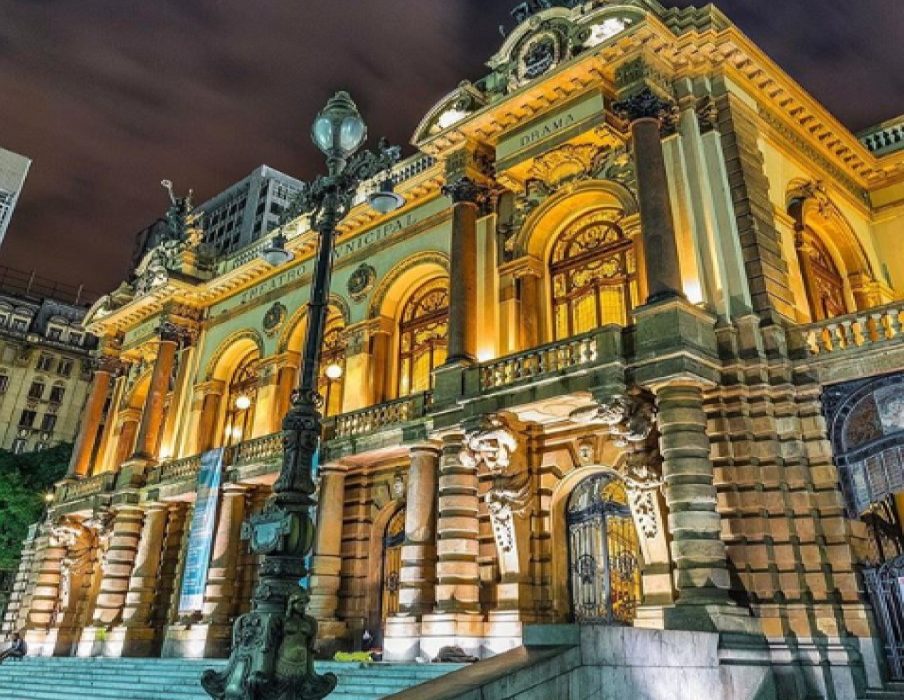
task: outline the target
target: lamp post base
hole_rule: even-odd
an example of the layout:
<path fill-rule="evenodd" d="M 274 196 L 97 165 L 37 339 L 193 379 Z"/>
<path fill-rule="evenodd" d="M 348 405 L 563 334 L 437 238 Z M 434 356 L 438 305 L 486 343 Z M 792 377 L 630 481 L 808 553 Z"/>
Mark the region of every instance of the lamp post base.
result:
<path fill-rule="evenodd" d="M 264 512 L 245 524 L 242 535 L 251 539 L 251 550 L 265 555 L 261 568 L 261 578 L 252 602 L 253 610 L 239 617 L 234 624 L 232 651 L 226 668 L 222 671 L 206 670 L 202 676 L 200 685 L 215 700 L 319 700 L 333 691 L 338 681 L 334 674 L 317 675 L 314 669 L 314 645 L 317 634 L 317 621 L 305 612 L 310 599 L 309 592 L 297 582 L 306 575 L 304 554 L 309 550 L 314 527 L 309 512 L 312 501 L 306 498 L 285 503 L 277 495 Z"/>

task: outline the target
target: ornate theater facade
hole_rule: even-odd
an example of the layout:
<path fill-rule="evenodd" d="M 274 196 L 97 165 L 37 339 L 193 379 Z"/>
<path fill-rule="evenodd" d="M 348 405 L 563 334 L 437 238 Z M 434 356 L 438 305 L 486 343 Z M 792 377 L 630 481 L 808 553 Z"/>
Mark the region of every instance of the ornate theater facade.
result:
<path fill-rule="evenodd" d="M 320 380 L 326 426 L 319 457 L 318 524 L 309 580 L 322 649 L 354 648 L 368 631 L 389 660 L 431 656 L 450 643 L 482 658 L 517 646 L 530 623 L 569 623 L 708 632 L 762 641 L 773 663 L 811 671 L 816 695 L 830 682 L 849 683 L 895 669 L 894 614 L 879 609 L 898 593 L 884 585 L 901 553 L 904 479 L 904 258 L 894 243 L 904 227 L 904 155 L 901 125 L 891 122 L 859 137 L 849 132 L 715 8 L 666 9 L 653 0 L 628 0 L 526 10 L 478 82 L 463 82 L 425 116 L 412 137 L 417 152 L 393 171 L 405 208 L 381 217 L 360 197 L 340 229 Z M 187 209 L 187 225 L 147 255 L 130 280 L 96 304 L 86 322 L 102 343 L 76 454 L 45 521 L 32 529 L 5 624 L 44 655 L 221 656 L 228 654 L 232 621 L 247 608 L 258 573 L 241 525 L 264 506 L 282 457 L 281 423 L 296 383 L 316 241 L 302 218 L 283 226 L 294 260 L 273 268 L 260 255 L 267 239 L 222 258 L 210 255 Z"/>

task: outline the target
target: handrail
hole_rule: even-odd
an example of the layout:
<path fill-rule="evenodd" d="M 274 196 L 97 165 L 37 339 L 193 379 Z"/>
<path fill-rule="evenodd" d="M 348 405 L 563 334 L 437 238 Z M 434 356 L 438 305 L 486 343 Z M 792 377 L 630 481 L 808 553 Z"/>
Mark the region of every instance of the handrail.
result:
<path fill-rule="evenodd" d="M 898 301 L 887 305 L 821 321 L 801 328 L 809 355 L 818 356 L 848 352 L 860 348 L 877 346 L 901 337 L 904 332 L 904 301 Z"/>
<path fill-rule="evenodd" d="M 375 432 L 382 429 L 420 418 L 426 415 L 432 396 L 431 392 L 426 392 L 408 396 L 348 413 L 338 415 L 332 418 L 333 428 L 331 439 L 352 437 Z"/>
<path fill-rule="evenodd" d="M 496 389 L 539 378 L 596 361 L 599 355 L 597 340 L 598 329 L 591 332 L 527 350 L 481 364 L 479 367 L 480 391 Z"/>

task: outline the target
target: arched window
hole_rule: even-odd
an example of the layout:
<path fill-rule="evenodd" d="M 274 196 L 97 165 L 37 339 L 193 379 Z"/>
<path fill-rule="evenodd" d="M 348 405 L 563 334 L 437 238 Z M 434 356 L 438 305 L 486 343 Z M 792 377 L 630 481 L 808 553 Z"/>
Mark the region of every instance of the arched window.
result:
<path fill-rule="evenodd" d="M 798 239 L 798 254 L 813 321 L 818 321 L 846 314 L 847 310 L 843 279 L 830 253 L 818 236 L 806 231 Z"/>
<path fill-rule="evenodd" d="M 554 244 L 550 261 L 554 331 L 555 339 L 561 339 L 586 332 L 607 324 L 626 325 L 629 313 L 638 303 L 636 256 L 632 240 L 625 234 L 619 225 L 622 214 L 620 209 L 608 208 L 593 212 L 580 218 L 565 229 Z"/>
<path fill-rule="evenodd" d="M 318 391 L 323 400 L 323 412 L 325 416 L 332 416 L 341 413 L 343 397 L 346 359 L 346 347 L 341 320 L 335 319 L 328 324 L 324 334 L 323 345 L 320 364 L 321 372 L 318 384 Z"/>
<path fill-rule="evenodd" d="M 258 355 L 257 351 L 252 351 L 241 360 L 235 370 L 228 386 L 224 435 L 224 446 L 232 446 L 250 438 L 256 405 L 258 378 Z"/>
<path fill-rule="evenodd" d="M 437 279 L 426 284 L 416 291 L 404 306 L 400 319 L 399 384 L 398 396 L 402 396 L 430 389 L 432 378 L 431 371 L 445 361 L 447 352 L 448 314 L 449 297 L 446 279 Z"/>
<path fill-rule="evenodd" d="M 569 499 L 566 515 L 568 530 L 571 598 L 575 621 L 615 624 L 631 624 L 640 600 L 641 586 L 639 545 L 636 531 L 627 501 L 624 484 L 611 474 L 603 473 L 590 476 L 576 486 Z"/>

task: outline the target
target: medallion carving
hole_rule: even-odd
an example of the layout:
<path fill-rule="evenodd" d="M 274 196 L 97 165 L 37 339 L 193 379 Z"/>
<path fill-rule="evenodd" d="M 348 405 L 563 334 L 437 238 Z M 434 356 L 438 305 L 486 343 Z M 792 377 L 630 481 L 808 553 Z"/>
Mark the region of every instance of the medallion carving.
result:
<path fill-rule="evenodd" d="M 269 307 L 262 320 L 262 329 L 268 337 L 272 337 L 278 333 L 283 326 L 288 315 L 288 310 L 281 302 L 275 302 Z"/>
<path fill-rule="evenodd" d="M 374 288 L 377 274 L 375 268 L 368 264 L 362 263 L 352 274 L 348 280 L 347 287 L 351 299 L 356 303 L 362 302 L 370 291 Z"/>

